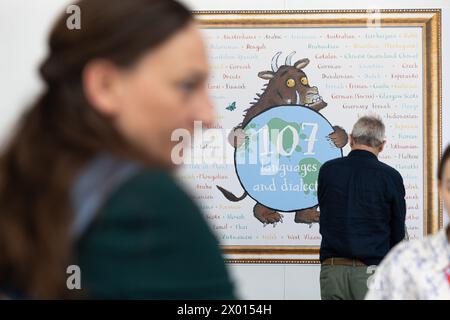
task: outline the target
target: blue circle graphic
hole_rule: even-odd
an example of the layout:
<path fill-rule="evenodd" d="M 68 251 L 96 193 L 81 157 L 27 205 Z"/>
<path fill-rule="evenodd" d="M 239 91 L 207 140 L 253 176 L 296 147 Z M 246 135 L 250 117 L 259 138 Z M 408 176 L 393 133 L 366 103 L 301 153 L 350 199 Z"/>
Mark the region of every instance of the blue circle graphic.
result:
<path fill-rule="evenodd" d="M 285 212 L 299 210 L 312 207 L 317 205 L 317 179 L 320 168 L 325 162 L 342 156 L 342 150 L 336 147 L 328 136 L 334 131 L 330 123 L 319 113 L 309 108 L 298 105 L 284 105 L 272 107 L 253 118 L 243 129 L 246 141 L 235 150 L 235 163 L 236 171 L 242 186 L 254 200 L 272 209 Z"/>

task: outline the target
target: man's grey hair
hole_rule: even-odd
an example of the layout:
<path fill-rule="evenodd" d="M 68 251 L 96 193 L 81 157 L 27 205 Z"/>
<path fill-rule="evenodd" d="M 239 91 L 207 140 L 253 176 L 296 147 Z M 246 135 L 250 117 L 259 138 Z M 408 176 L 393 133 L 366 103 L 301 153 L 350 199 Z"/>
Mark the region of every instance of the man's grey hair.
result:
<path fill-rule="evenodd" d="M 355 124 L 352 131 L 351 136 L 355 144 L 364 145 L 375 148 L 380 146 L 384 142 L 385 136 L 385 126 L 379 116 L 372 115 L 368 115 L 360 118 Z"/>

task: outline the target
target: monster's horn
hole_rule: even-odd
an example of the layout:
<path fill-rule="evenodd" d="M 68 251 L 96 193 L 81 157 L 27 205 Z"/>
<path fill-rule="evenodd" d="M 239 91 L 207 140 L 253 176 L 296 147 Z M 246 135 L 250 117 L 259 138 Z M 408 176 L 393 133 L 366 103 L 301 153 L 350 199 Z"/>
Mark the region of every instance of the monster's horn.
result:
<path fill-rule="evenodd" d="M 277 72 L 279 68 L 278 65 L 278 59 L 281 54 L 281 52 L 277 52 L 274 56 L 272 60 L 272 70 L 273 72 Z"/>
<path fill-rule="evenodd" d="M 294 56 L 296 52 L 294 51 L 286 57 L 285 65 L 290 66 L 292 66 L 292 62 L 291 60 L 293 56 Z"/>

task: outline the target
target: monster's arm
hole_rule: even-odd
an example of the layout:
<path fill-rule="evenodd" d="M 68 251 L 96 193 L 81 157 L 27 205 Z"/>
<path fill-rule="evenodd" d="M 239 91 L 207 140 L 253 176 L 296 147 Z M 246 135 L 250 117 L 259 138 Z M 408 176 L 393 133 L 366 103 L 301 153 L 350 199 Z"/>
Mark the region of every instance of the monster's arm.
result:
<path fill-rule="evenodd" d="M 231 145 L 235 148 L 239 147 L 245 140 L 245 135 L 241 125 L 238 126 L 231 130 L 230 134 L 228 136 L 228 140 Z"/>
<path fill-rule="evenodd" d="M 348 142 L 348 136 L 346 132 L 343 128 L 338 126 L 333 126 L 334 132 L 329 135 L 330 140 L 334 143 L 337 148 L 343 148 Z"/>

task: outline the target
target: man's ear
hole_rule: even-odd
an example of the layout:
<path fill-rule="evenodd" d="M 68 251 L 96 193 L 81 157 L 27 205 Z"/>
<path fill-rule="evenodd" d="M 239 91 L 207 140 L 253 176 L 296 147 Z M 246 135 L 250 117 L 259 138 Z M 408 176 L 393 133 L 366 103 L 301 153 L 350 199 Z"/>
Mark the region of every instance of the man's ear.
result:
<path fill-rule="evenodd" d="M 354 145 L 354 141 L 353 138 L 351 134 L 349 134 L 349 145 L 352 149 Z"/>
<path fill-rule="evenodd" d="M 386 142 L 386 140 L 383 140 L 383 143 L 380 145 L 379 149 L 379 153 L 381 153 L 384 149 Z"/>
<path fill-rule="evenodd" d="M 118 91 L 119 79 L 119 70 L 114 64 L 106 60 L 97 59 L 90 62 L 84 67 L 82 74 L 82 82 L 85 95 L 88 101 L 93 108 L 100 113 L 109 116 L 115 115 L 120 105 L 118 98 L 119 90 Z"/>
<path fill-rule="evenodd" d="M 265 80 L 269 80 L 273 78 L 274 78 L 275 74 L 274 72 L 270 71 L 263 71 L 258 73 L 258 77 L 259 77 Z"/>

